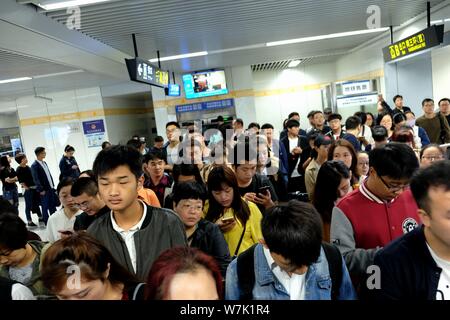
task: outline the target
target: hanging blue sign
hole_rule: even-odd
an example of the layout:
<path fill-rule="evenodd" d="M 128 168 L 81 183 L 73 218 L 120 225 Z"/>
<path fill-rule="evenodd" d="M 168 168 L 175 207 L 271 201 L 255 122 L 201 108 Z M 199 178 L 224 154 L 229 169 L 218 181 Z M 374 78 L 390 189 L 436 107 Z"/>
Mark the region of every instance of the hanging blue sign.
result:
<path fill-rule="evenodd" d="M 192 112 L 209 110 L 226 108 L 230 108 L 235 106 L 234 101 L 234 99 L 225 99 L 223 100 L 211 101 L 195 103 L 190 104 L 178 105 L 176 107 L 176 113 Z"/>

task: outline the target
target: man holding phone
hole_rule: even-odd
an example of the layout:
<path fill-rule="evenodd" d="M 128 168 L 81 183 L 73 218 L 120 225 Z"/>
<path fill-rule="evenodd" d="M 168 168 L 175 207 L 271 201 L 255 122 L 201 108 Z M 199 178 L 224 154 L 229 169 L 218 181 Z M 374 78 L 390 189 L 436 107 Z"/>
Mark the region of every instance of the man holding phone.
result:
<path fill-rule="evenodd" d="M 268 208 L 275 206 L 278 201 L 278 198 L 274 188 L 268 177 L 256 173 L 257 166 L 256 155 L 257 154 L 256 149 L 251 148 L 249 142 L 239 143 L 234 147 L 233 169 L 235 171 L 241 196 L 248 201 L 254 202 L 263 214 Z"/>

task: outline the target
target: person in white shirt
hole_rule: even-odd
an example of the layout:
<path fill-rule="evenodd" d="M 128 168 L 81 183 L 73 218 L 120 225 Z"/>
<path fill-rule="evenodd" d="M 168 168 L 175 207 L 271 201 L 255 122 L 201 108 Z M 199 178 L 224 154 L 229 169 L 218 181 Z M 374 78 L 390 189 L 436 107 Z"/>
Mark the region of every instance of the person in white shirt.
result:
<path fill-rule="evenodd" d="M 71 195 L 72 186 L 74 182 L 72 178 L 63 178 L 60 182 L 57 187 L 57 193 L 59 198 L 62 205 L 62 208 L 55 213 L 49 217 L 47 224 L 46 237 L 49 242 L 54 242 L 58 240 L 67 235 L 70 235 L 73 231 L 74 224 L 77 216 L 83 212 L 83 211 L 79 209 Z"/>

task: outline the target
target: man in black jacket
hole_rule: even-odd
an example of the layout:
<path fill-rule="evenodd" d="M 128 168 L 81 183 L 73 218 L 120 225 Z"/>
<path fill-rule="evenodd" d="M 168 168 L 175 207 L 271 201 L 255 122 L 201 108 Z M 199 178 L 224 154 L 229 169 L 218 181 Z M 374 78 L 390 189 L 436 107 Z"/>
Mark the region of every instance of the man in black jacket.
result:
<path fill-rule="evenodd" d="M 182 221 L 173 211 L 149 206 L 138 199 L 138 191 L 143 185 L 144 179 L 142 167 L 142 157 L 138 150 L 131 147 L 118 145 L 102 150 L 97 156 L 93 165 L 93 171 L 98 183 L 99 192 L 106 205 L 111 209 L 111 213 L 106 213 L 91 224 L 87 231 L 109 249 L 116 260 L 142 281 L 146 280 L 149 271 L 153 263 L 160 254 L 167 249 L 177 246 L 186 246 L 186 237 Z"/>
<path fill-rule="evenodd" d="M 375 265 L 379 267 L 380 282 L 378 287 L 368 291 L 369 296 L 382 300 L 450 300 L 450 228 L 449 219 L 450 197 L 450 162 L 446 161 L 435 162 L 429 167 L 418 172 L 413 178 L 411 184 L 411 189 L 419 208 L 418 212 L 423 223 L 422 227 L 415 230 L 398 239 L 382 250 L 375 256 Z M 403 227 L 408 228 L 408 222 L 404 221 Z M 367 284 L 370 290 L 370 277 Z"/>
<path fill-rule="evenodd" d="M 177 184 L 174 188 L 173 199 L 173 208 L 183 222 L 189 246 L 198 248 L 199 249 L 215 258 L 219 265 L 222 275 L 225 276 L 228 265 L 231 260 L 228 245 L 218 225 L 202 218 L 203 210 L 203 206 L 207 196 L 205 187 L 198 182 L 192 181 Z"/>

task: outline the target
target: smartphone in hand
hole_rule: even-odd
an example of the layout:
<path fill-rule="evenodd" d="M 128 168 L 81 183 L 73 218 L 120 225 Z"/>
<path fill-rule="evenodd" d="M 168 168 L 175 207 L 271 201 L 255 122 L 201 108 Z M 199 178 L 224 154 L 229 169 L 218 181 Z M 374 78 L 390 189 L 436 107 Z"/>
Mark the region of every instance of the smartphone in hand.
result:
<path fill-rule="evenodd" d="M 258 190 L 258 194 L 260 194 L 265 195 L 268 190 L 270 193 L 270 186 L 262 186 L 264 187 L 260 187 Z"/>

